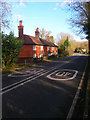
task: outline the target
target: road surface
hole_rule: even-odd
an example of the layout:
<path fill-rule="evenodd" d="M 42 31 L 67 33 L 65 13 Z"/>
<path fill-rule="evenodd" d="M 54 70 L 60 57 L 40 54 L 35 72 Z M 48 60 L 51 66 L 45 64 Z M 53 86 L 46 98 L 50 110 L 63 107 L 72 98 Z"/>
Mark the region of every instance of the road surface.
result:
<path fill-rule="evenodd" d="M 68 119 L 69 116 L 71 120 L 75 104 L 75 95 L 77 98 L 77 92 L 79 89 L 81 82 L 83 79 L 85 68 L 87 61 L 88 56 L 72 56 L 60 60 L 49 62 L 45 62 L 41 63 L 36 66 L 31 67 L 28 69 L 26 69 L 18 71 L 8 74 L 4 74 L 2 77 L 2 91 L 0 88 L 0 95 L 2 95 L 2 117 L 5 118 L 31 118 L 59 118 Z"/>

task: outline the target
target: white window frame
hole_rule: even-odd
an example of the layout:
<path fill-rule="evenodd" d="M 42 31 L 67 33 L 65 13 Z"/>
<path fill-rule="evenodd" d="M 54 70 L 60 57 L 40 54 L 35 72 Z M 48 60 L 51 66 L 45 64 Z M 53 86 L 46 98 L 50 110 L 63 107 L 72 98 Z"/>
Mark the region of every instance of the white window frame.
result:
<path fill-rule="evenodd" d="M 39 56 L 40 58 L 43 57 L 43 53 L 39 53 Z"/>
<path fill-rule="evenodd" d="M 33 58 L 36 58 L 36 53 L 33 53 Z"/>
<path fill-rule="evenodd" d="M 43 50 L 43 46 L 41 46 L 41 50 Z"/>
<path fill-rule="evenodd" d="M 54 55 L 54 52 L 52 52 L 51 55 Z"/>
<path fill-rule="evenodd" d="M 51 53 L 48 53 L 48 56 L 51 56 Z"/>
<path fill-rule="evenodd" d="M 33 45 L 33 51 L 36 51 L 36 45 Z"/>
<path fill-rule="evenodd" d="M 50 49 L 50 47 L 48 47 L 48 52 Z"/>
<path fill-rule="evenodd" d="M 52 47 L 52 50 L 54 50 L 54 47 Z"/>

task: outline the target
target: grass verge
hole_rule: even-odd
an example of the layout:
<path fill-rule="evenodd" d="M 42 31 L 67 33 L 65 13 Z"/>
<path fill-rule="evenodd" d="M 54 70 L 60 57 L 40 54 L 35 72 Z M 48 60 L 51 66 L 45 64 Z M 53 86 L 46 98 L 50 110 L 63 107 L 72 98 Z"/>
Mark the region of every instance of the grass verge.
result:
<path fill-rule="evenodd" d="M 35 66 L 39 63 L 41 63 L 45 61 L 47 62 L 51 62 L 55 60 L 62 59 L 66 57 L 68 56 L 66 56 L 53 55 L 48 57 L 46 56 L 43 58 L 39 59 L 35 58 L 33 61 L 33 62 L 25 64 L 26 63 L 15 64 L 12 66 L 8 67 L 4 67 L 2 70 L 2 72 L 3 74 L 8 73 L 15 71 L 17 71 L 23 69 L 28 68 L 32 66 Z"/>
<path fill-rule="evenodd" d="M 29 63 L 27 64 L 16 64 L 10 67 L 6 67 L 2 69 L 2 74 L 9 73 L 10 72 L 17 71 L 22 69 L 29 68 L 31 66 L 35 66 L 37 64 L 33 63 Z"/>

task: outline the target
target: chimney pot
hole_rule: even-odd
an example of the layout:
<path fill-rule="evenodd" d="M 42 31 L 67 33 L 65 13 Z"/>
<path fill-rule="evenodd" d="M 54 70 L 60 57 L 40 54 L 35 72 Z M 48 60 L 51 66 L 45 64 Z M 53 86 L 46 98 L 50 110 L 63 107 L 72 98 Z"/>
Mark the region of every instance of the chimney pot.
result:
<path fill-rule="evenodd" d="M 20 19 L 18 29 L 19 37 L 22 38 L 23 36 L 23 27 L 24 27 L 22 23 L 22 19 L 21 21 Z"/>
<path fill-rule="evenodd" d="M 35 32 L 35 37 L 39 39 L 39 28 L 37 28 Z"/>
<path fill-rule="evenodd" d="M 35 30 L 39 32 L 39 28 L 38 28 Z"/>

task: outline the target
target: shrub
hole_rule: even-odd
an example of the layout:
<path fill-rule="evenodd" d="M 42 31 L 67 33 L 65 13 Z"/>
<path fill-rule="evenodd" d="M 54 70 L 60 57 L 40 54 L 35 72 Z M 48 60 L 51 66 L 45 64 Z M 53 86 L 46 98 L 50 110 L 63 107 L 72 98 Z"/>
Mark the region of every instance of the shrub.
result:
<path fill-rule="evenodd" d="M 14 35 L 11 31 L 9 35 L 2 34 L 2 63 L 3 67 L 7 67 L 5 68 L 12 66 L 13 66 L 13 63 L 14 65 L 16 61 L 18 56 L 21 51 L 22 46 L 23 44 L 22 40 L 18 40 L 15 36 L 14 38 Z"/>

